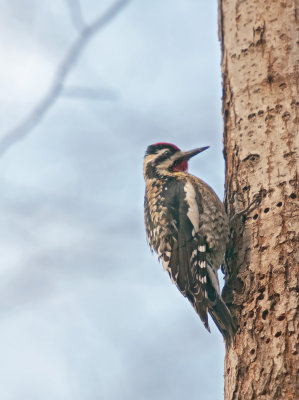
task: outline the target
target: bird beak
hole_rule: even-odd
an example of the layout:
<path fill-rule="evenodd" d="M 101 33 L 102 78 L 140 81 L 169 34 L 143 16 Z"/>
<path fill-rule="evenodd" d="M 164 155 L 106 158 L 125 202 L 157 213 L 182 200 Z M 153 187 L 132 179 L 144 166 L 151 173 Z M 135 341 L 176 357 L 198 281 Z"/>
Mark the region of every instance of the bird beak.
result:
<path fill-rule="evenodd" d="M 192 157 L 204 151 L 209 148 L 209 146 L 205 146 L 205 147 L 198 148 L 188 151 L 181 151 L 181 154 L 180 159 L 184 160 L 188 160 Z"/>

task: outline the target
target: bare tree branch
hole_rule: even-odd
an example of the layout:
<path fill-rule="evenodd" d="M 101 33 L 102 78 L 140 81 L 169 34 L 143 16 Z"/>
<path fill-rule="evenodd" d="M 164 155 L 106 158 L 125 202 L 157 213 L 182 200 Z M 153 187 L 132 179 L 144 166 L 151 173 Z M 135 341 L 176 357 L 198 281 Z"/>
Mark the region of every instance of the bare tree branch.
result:
<path fill-rule="evenodd" d="M 125 6 L 129 4 L 131 0 L 118 0 L 111 6 L 100 16 L 92 23 L 86 26 L 71 46 L 58 68 L 52 83 L 48 91 L 42 99 L 23 121 L 4 135 L 0 140 L 0 157 L 15 144 L 29 135 L 33 128 L 37 125 L 60 95 L 63 89 L 63 85 L 65 81 L 87 44 L 93 36 L 107 26 L 107 25 Z"/>
<path fill-rule="evenodd" d="M 72 22 L 75 28 L 80 32 L 84 29 L 85 25 L 85 24 L 81 8 L 81 5 L 79 0 L 66 0 L 66 2 L 68 6 L 70 11 L 70 15 L 72 20 Z"/>

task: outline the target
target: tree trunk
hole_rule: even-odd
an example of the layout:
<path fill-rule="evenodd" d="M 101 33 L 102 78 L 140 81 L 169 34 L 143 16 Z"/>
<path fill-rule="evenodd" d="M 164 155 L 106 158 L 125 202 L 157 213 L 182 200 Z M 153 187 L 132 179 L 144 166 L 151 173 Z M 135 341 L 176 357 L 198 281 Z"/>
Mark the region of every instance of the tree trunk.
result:
<path fill-rule="evenodd" d="M 268 400 L 299 400 L 299 394 L 296 390 L 296 376 L 298 369 L 298 285 L 299 240 L 298 179 L 299 70 L 298 27 L 299 11 L 295 1 L 289 0 L 219 0 L 219 31 L 222 48 L 224 139 L 224 152 L 226 164 L 226 207 L 230 217 L 246 208 L 258 193 L 264 192 L 264 198 L 246 218 L 235 218 L 232 223 L 232 245 L 228 255 L 229 280 L 223 294 L 239 326 L 234 342 L 227 351 L 225 359 L 225 400 L 247 400 L 251 399 Z"/>

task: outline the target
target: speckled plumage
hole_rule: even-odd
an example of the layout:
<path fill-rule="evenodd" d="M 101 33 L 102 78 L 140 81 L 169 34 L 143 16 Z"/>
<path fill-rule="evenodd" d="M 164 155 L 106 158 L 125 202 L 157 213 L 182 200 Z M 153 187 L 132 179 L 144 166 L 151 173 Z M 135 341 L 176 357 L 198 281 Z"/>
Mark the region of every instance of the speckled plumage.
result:
<path fill-rule="evenodd" d="M 229 233 L 228 226 L 228 220 L 223 204 L 210 186 L 198 178 L 188 173 L 186 160 L 202 150 L 191 152 L 182 152 L 175 146 L 165 143 L 148 146 L 144 162 L 144 175 L 146 183 L 145 201 L 144 206 L 146 233 L 151 249 L 157 253 L 162 262 L 164 268 L 183 295 L 188 298 L 209 331 L 207 312 L 209 311 L 224 337 L 229 340 L 233 334 L 234 326 L 231 316 L 221 297 L 219 290 L 217 271 L 223 261 Z"/>

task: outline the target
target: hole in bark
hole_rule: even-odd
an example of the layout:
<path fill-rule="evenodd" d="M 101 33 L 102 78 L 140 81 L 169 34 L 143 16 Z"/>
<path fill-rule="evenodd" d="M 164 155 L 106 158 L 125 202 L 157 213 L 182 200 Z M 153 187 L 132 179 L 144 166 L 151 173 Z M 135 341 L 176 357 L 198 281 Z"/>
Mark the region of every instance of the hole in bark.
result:
<path fill-rule="evenodd" d="M 248 191 L 250 188 L 250 186 L 245 186 L 242 188 L 243 192 L 244 192 Z"/>
<path fill-rule="evenodd" d="M 252 113 L 248 115 L 248 120 L 252 120 L 255 119 L 256 115 L 255 113 Z"/>
<path fill-rule="evenodd" d="M 261 280 L 265 278 L 265 275 L 263 274 L 261 274 L 259 278 Z"/>
<path fill-rule="evenodd" d="M 259 161 L 260 157 L 260 155 L 258 154 L 248 154 L 248 156 L 243 159 L 242 162 L 246 162 L 248 161 L 252 162 Z"/>
<path fill-rule="evenodd" d="M 268 213 L 270 209 L 268 207 L 264 209 L 264 213 Z"/>
<path fill-rule="evenodd" d="M 277 332 L 274 336 L 276 337 L 280 337 L 281 335 L 281 331 Z"/>
<path fill-rule="evenodd" d="M 296 186 L 297 184 L 297 179 L 291 179 L 290 181 L 289 179 L 289 184 L 292 186 Z"/>
<path fill-rule="evenodd" d="M 262 292 L 257 298 L 257 300 L 263 300 L 264 298 L 264 296 Z"/>
<path fill-rule="evenodd" d="M 283 314 L 279 316 L 278 316 L 277 320 L 279 321 L 283 321 L 285 319 L 285 315 Z"/>
<path fill-rule="evenodd" d="M 254 312 L 252 309 L 248 314 L 248 318 L 253 318 L 254 314 Z"/>
<path fill-rule="evenodd" d="M 266 341 L 267 345 L 270 341 L 270 338 L 267 338 Z"/>
<path fill-rule="evenodd" d="M 270 84 L 274 81 L 274 77 L 270 74 L 268 74 L 267 79 Z"/>
<path fill-rule="evenodd" d="M 265 113 L 264 112 L 263 110 L 259 110 L 258 113 L 259 116 L 261 116 Z"/>
<path fill-rule="evenodd" d="M 274 310 L 277 303 L 276 301 L 273 301 L 270 306 L 270 310 L 273 311 Z"/>
<path fill-rule="evenodd" d="M 286 153 L 282 156 L 285 158 L 291 157 L 296 155 L 296 153 L 291 151 L 291 152 Z"/>
<path fill-rule="evenodd" d="M 280 300 L 280 295 L 278 293 L 273 293 L 270 297 L 271 302 L 272 300 L 272 304 L 276 305 Z"/>
<path fill-rule="evenodd" d="M 245 327 L 247 324 L 246 320 L 243 325 Z"/>
<path fill-rule="evenodd" d="M 293 193 L 289 196 L 293 199 L 295 199 L 297 197 L 295 193 Z"/>
<path fill-rule="evenodd" d="M 263 252 L 270 246 L 262 246 L 261 248 L 260 246 L 260 250 L 259 248 L 260 252 Z"/>
<path fill-rule="evenodd" d="M 282 202 L 278 202 L 280 203 L 277 203 L 277 207 L 281 207 L 282 206 Z"/>
<path fill-rule="evenodd" d="M 268 310 L 264 310 L 262 313 L 262 319 L 265 320 L 266 320 L 268 313 L 269 313 Z"/>
<path fill-rule="evenodd" d="M 255 220 L 258 218 L 258 214 L 255 214 L 253 217 L 254 221 Z"/>
<path fill-rule="evenodd" d="M 250 352 L 250 354 L 254 354 L 255 353 L 255 349 L 251 349 Z"/>
<path fill-rule="evenodd" d="M 277 104 L 275 107 L 276 112 L 279 113 L 280 113 L 283 107 L 281 106 L 283 105 Z"/>
<path fill-rule="evenodd" d="M 288 121 L 290 117 L 290 113 L 287 111 L 283 113 L 282 118 L 284 121 Z"/>
<path fill-rule="evenodd" d="M 262 395 L 266 395 L 267 392 L 265 388 L 261 393 Z"/>

